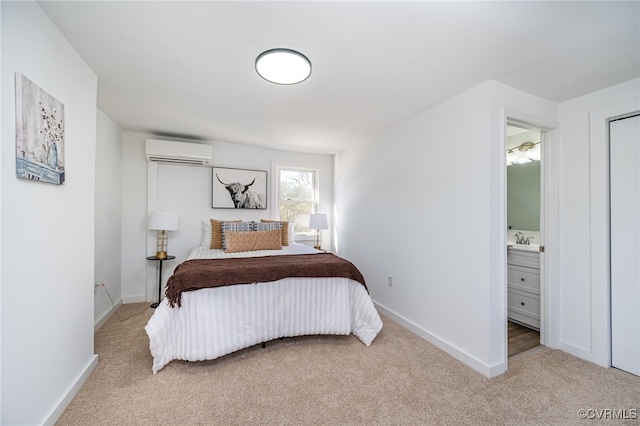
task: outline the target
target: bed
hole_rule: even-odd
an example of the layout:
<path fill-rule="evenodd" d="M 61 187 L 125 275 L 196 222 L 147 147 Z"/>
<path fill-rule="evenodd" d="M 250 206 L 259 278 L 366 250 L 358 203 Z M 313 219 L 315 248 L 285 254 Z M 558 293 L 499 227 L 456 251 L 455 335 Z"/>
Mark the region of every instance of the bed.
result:
<path fill-rule="evenodd" d="M 289 259 L 296 262 L 315 263 L 334 262 L 335 258 L 350 264 L 345 260 L 331 254 L 321 252 L 302 244 L 292 242 L 278 249 L 229 252 L 222 249 L 199 247 L 193 249 L 186 260 L 178 266 L 168 281 L 166 295 L 148 322 L 145 328 L 150 340 L 150 350 L 153 357 L 152 369 L 154 374 L 173 360 L 200 361 L 214 359 L 251 346 L 284 337 L 327 334 L 342 335 L 354 334 L 366 347 L 371 344 L 382 327 L 382 322 L 373 304 L 363 279 L 358 278 L 359 271 L 335 274 L 325 272 L 313 277 L 298 273 L 293 276 L 282 276 L 282 265 L 272 268 L 278 273 L 246 283 L 220 283 L 221 277 L 236 276 L 236 271 L 219 273 L 220 262 L 239 271 L 253 269 L 254 277 L 257 270 L 263 271 L 268 263 L 286 264 Z M 216 275 L 214 282 L 208 282 L 210 275 Z M 182 291 L 176 291 L 175 286 L 181 287 Z"/>

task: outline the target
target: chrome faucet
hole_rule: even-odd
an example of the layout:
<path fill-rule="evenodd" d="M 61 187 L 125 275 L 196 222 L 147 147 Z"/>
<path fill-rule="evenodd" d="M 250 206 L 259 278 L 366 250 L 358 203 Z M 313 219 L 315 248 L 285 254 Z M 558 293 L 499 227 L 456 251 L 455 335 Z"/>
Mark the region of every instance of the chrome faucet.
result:
<path fill-rule="evenodd" d="M 527 237 L 525 243 L 527 244 L 525 245 L 530 245 L 530 240 L 535 238 L 531 237 Z"/>
<path fill-rule="evenodd" d="M 518 232 L 513 235 L 516 237 L 516 244 L 528 244 L 527 240 L 525 238 L 523 233 L 519 232 Z"/>

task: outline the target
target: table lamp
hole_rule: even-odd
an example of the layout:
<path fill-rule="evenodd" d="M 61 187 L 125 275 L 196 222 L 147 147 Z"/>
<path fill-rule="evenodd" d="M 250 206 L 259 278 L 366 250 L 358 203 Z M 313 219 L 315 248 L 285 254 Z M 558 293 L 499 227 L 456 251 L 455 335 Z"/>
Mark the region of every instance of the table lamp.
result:
<path fill-rule="evenodd" d="M 311 214 L 309 222 L 309 229 L 316 229 L 314 243 L 314 248 L 318 250 L 322 250 L 321 246 L 322 236 L 320 230 L 328 229 L 328 223 L 326 214 Z"/>
<path fill-rule="evenodd" d="M 166 231 L 173 231 L 178 230 L 178 216 L 177 212 L 173 212 L 156 210 L 151 213 L 148 225 L 148 229 L 153 230 L 158 230 L 156 259 L 166 259 L 167 257 L 168 235 Z"/>

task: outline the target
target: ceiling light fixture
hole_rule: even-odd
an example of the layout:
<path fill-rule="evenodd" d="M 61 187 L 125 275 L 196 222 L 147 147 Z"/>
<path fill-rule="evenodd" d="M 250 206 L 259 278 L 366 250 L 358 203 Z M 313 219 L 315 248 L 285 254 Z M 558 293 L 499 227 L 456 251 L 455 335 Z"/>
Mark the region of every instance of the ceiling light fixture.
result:
<path fill-rule="evenodd" d="M 507 166 L 514 164 L 525 164 L 530 162 L 533 160 L 540 161 L 540 142 L 535 143 L 530 141 L 527 141 L 513 148 L 507 150 Z"/>
<path fill-rule="evenodd" d="M 311 75 L 311 63 L 307 57 L 298 51 L 284 48 L 277 48 L 265 51 L 258 56 L 255 62 L 255 67 L 258 74 L 267 81 L 278 84 L 287 85 L 296 84 L 306 80 Z"/>

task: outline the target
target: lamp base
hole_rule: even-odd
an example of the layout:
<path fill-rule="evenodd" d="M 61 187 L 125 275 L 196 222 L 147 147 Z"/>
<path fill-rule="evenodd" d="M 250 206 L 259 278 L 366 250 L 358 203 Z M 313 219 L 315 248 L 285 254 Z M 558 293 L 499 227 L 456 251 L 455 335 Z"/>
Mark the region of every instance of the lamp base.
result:
<path fill-rule="evenodd" d="M 158 251 L 156 254 L 156 258 L 159 259 L 163 259 L 161 260 L 167 259 L 167 252 L 165 251 Z"/>
<path fill-rule="evenodd" d="M 314 240 L 314 248 L 318 250 L 322 250 L 321 246 L 322 242 L 322 235 L 319 229 L 317 229 L 315 233 Z"/>

